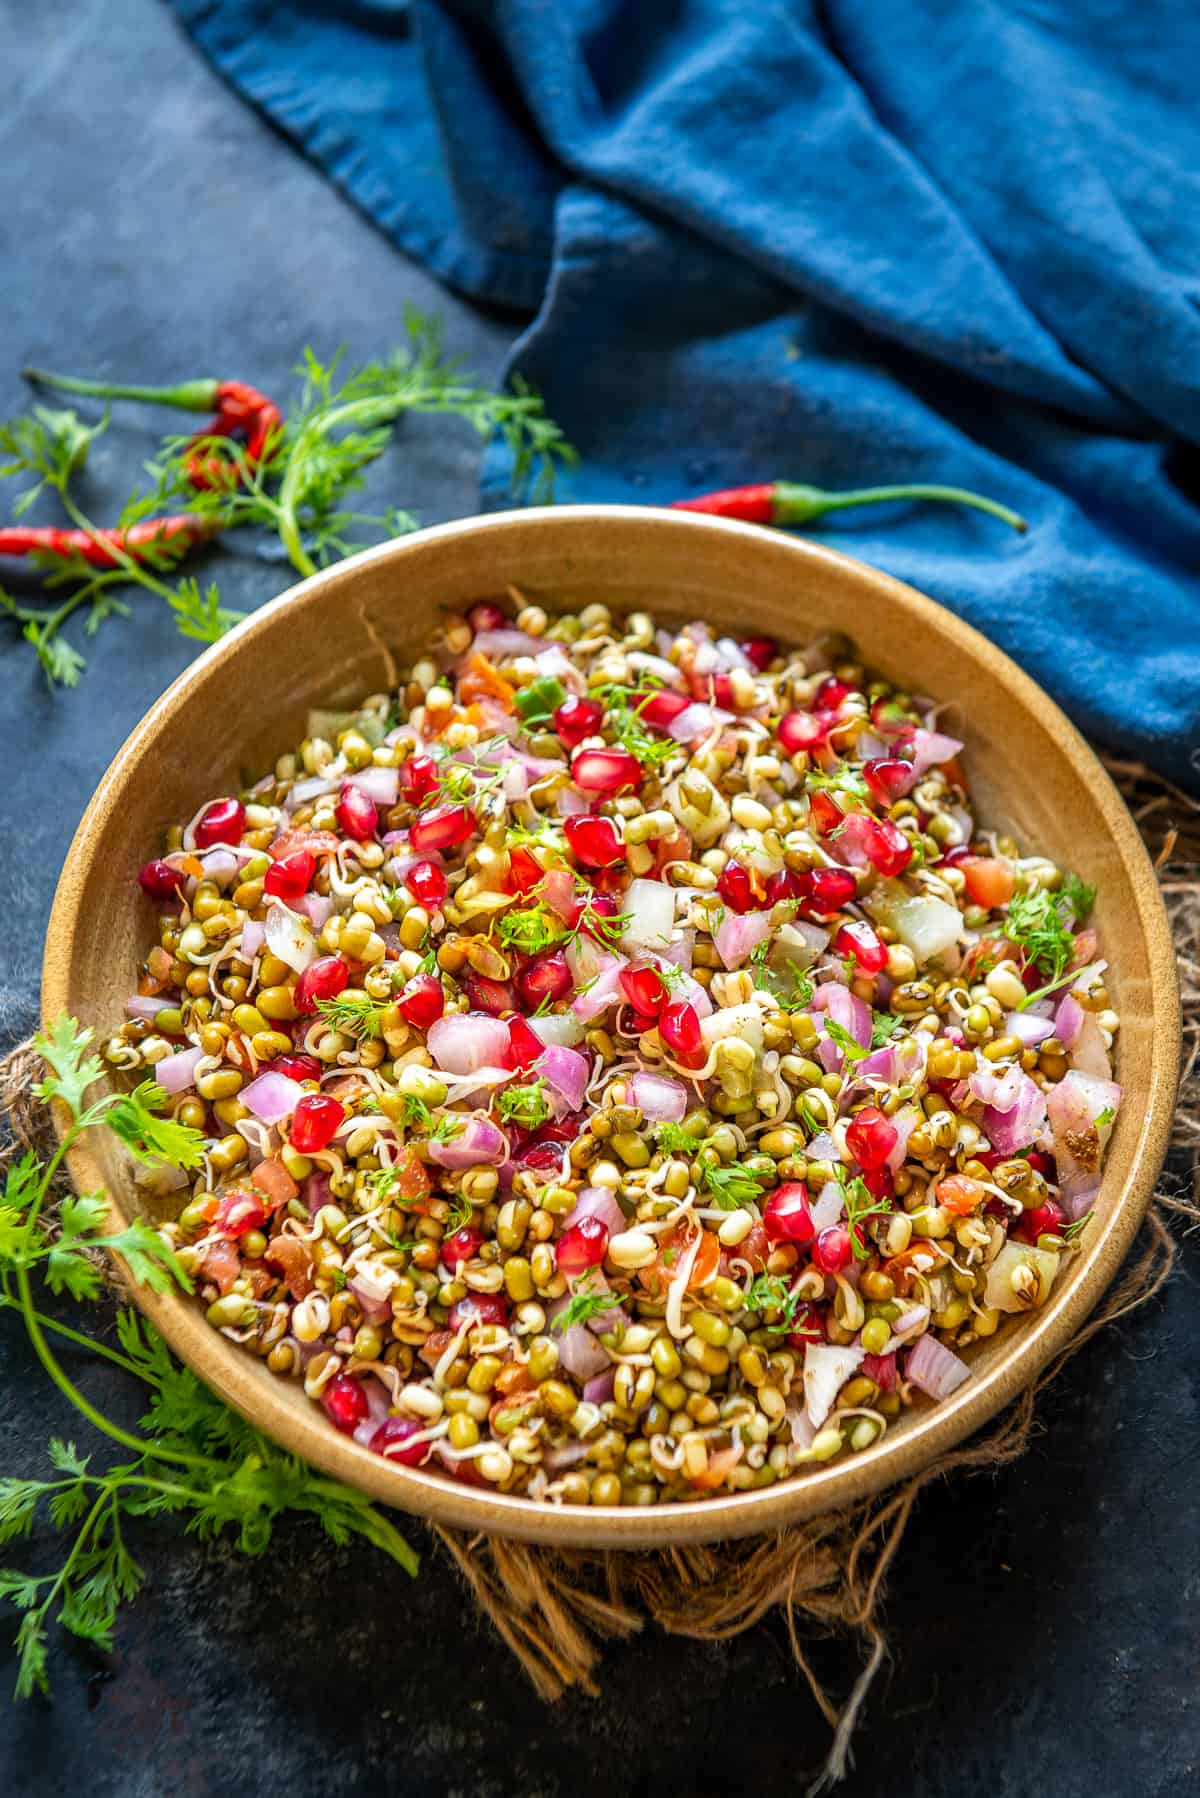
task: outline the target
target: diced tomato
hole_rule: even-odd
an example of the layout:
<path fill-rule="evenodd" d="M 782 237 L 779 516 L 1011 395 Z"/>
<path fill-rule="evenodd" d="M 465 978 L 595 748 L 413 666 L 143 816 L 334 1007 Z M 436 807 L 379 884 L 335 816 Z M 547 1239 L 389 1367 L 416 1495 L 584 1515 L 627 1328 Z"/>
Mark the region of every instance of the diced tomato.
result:
<path fill-rule="evenodd" d="M 1012 863 L 1005 857 L 984 857 L 967 855 L 957 863 L 963 873 L 966 895 L 972 903 L 990 910 L 1005 906 L 1013 895 L 1014 877 Z"/>
<path fill-rule="evenodd" d="M 312 1274 L 313 1256 L 309 1244 L 294 1236 L 282 1234 L 269 1241 L 264 1258 L 268 1265 L 278 1269 L 292 1297 L 297 1300 L 307 1295 L 312 1288 Z"/>
<path fill-rule="evenodd" d="M 273 1159 L 264 1159 L 255 1168 L 251 1177 L 252 1185 L 265 1197 L 267 1210 L 273 1211 L 288 1203 L 298 1195 L 299 1187 L 280 1161 Z"/>
<path fill-rule="evenodd" d="M 203 1252 L 199 1265 L 199 1272 L 202 1279 L 213 1282 L 222 1294 L 227 1294 L 241 1272 L 242 1266 L 241 1257 L 235 1243 L 229 1240 L 222 1240 L 208 1245 Z"/>
<path fill-rule="evenodd" d="M 327 856 L 336 853 L 341 839 L 336 832 L 302 828 L 292 828 L 284 831 L 271 842 L 268 852 L 276 861 L 303 849 L 315 857 Z"/>

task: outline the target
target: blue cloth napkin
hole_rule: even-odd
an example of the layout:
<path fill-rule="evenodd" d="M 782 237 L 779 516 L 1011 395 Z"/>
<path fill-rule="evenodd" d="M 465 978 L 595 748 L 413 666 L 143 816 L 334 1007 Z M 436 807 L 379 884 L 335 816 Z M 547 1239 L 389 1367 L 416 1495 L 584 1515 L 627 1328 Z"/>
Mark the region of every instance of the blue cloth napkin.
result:
<path fill-rule="evenodd" d="M 1026 538 L 978 514 L 899 506 L 844 514 L 821 538 L 912 582 L 974 622 L 1040 680 L 1094 739 L 1200 786 L 1200 313 L 1200 12 L 1175 0 L 825 0 L 411 0 L 172 0 L 214 64 L 317 162 L 401 247 L 462 293 L 533 316 L 512 355 L 583 455 L 560 498 L 662 502 L 708 487 L 779 477 L 834 488 L 912 479 L 970 486 L 1008 502 L 1031 521 Z M 509 472 L 499 448 L 484 463 L 484 504 L 506 503 Z"/>

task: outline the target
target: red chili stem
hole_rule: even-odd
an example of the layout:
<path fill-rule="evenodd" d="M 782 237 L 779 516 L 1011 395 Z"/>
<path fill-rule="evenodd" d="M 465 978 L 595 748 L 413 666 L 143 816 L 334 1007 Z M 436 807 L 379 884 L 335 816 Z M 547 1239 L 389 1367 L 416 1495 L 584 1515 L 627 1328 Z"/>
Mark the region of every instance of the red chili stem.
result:
<path fill-rule="evenodd" d="M 93 568 L 114 569 L 123 565 L 123 556 L 141 564 L 151 559 L 150 551 L 169 547 L 183 553 L 211 539 L 221 526 L 214 520 L 183 514 L 141 521 L 124 531 L 115 528 L 101 529 L 93 535 L 86 530 L 60 527 L 0 527 L 0 556 L 50 555 L 64 559 L 78 557 Z"/>
<path fill-rule="evenodd" d="M 960 505 L 984 511 L 1023 533 L 1028 528 L 1025 518 L 998 502 L 967 489 L 936 484 L 900 484 L 834 492 L 803 484 L 778 481 L 718 491 L 674 503 L 675 507 L 755 523 L 782 526 L 809 523 L 836 509 L 902 501 Z"/>

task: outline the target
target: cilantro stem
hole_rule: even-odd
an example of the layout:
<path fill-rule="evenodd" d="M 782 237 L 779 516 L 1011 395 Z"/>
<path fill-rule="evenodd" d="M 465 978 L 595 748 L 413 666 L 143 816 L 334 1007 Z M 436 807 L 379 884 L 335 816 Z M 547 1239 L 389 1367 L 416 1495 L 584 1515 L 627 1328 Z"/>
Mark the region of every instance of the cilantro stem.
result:
<path fill-rule="evenodd" d="M 34 1309 L 31 1313 L 39 1324 L 94 1354 L 98 1354 L 123 1370 L 138 1377 L 148 1383 L 153 1384 L 146 1372 L 131 1360 L 102 1342 L 77 1331 Z M 25 1309 L 19 1300 L 4 1292 L 0 1297 L 0 1307 L 16 1310 L 25 1316 Z"/>
<path fill-rule="evenodd" d="M 318 566 L 305 548 L 298 512 L 302 500 L 307 463 L 323 439 L 339 428 L 352 425 L 368 428 L 392 422 L 404 412 L 422 404 L 435 395 L 417 386 L 412 391 L 397 395 L 364 398 L 346 403 L 311 419 L 302 429 L 287 453 L 286 465 L 277 498 L 271 503 L 276 511 L 278 533 L 293 565 L 303 576 L 318 573 Z"/>

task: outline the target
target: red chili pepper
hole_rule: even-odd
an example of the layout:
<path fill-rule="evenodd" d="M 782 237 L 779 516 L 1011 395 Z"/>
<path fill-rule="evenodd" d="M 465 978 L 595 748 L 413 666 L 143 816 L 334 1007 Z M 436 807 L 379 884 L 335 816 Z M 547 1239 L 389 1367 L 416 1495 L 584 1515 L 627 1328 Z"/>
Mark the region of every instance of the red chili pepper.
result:
<path fill-rule="evenodd" d="M 185 514 L 141 521 L 124 531 L 114 528 L 100 529 L 93 535 L 84 530 L 55 527 L 0 527 L 0 556 L 21 556 L 40 553 L 65 559 L 78 556 L 90 566 L 103 570 L 122 567 L 121 553 L 138 564 L 153 560 L 152 552 L 170 551 L 173 560 L 216 535 L 220 527 L 216 521 Z"/>
<path fill-rule="evenodd" d="M 1010 508 L 969 490 L 942 485 L 903 484 L 842 491 L 826 491 L 813 486 L 776 481 L 717 491 L 673 502 L 674 507 L 764 525 L 785 526 L 809 523 L 836 509 L 906 500 L 953 504 L 976 508 L 997 517 L 1021 533 L 1028 529 L 1026 520 Z"/>
<path fill-rule="evenodd" d="M 283 425 L 282 415 L 273 402 L 258 390 L 243 381 L 204 379 L 168 386 L 108 383 L 62 376 L 29 367 L 22 372 L 29 381 L 60 391 L 100 398 L 125 399 L 168 405 L 190 411 L 216 410 L 215 418 L 189 441 L 199 446 L 186 457 L 185 466 L 191 483 L 199 489 L 237 484 L 242 475 L 238 467 L 220 456 L 204 452 L 202 446 L 214 437 L 243 437 L 246 466 L 256 468 Z"/>

